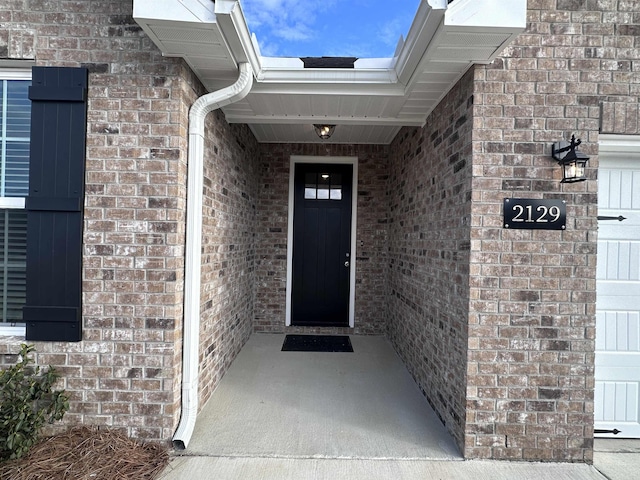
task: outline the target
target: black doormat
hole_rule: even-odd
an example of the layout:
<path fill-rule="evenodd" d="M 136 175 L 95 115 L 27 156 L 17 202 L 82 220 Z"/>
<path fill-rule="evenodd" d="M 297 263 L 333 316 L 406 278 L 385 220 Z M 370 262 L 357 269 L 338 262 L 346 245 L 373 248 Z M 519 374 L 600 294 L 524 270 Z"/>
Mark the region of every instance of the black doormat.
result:
<path fill-rule="evenodd" d="M 353 352 L 349 336 L 317 335 L 286 335 L 281 351 L 293 351 L 316 352 Z"/>

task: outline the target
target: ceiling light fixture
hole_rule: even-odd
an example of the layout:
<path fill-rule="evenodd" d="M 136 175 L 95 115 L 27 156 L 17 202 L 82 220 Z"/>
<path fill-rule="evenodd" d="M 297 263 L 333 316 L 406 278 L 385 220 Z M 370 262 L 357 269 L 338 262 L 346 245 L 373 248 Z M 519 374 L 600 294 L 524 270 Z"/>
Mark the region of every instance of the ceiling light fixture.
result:
<path fill-rule="evenodd" d="M 313 124 L 316 133 L 321 139 L 325 140 L 330 138 L 334 132 L 336 125 L 331 125 Z"/>

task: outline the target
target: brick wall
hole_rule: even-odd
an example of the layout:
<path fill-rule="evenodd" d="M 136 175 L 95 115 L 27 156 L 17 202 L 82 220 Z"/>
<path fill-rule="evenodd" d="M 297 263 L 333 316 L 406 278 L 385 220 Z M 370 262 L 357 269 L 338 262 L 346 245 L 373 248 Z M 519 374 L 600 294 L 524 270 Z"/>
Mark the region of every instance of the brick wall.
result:
<path fill-rule="evenodd" d="M 255 303 L 255 272 L 258 175 L 259 163 L 258 144 L 246 125 L 228 125 L 220 111 L 215 111 L 207 116 L 205 140 L 205 165 L 203 209 L 202 281 L 200 344 L 200 394 L 202 405 L 206 401 L 252 332 Z"/>
<path fill-rule="evenodd" d="M 469 294 L 468 279 L 471 196 L 471 146 L 473 95 L 473 75 L 468 73 L 438 106 L 422 129 L 403 129 L 391 146 L 391 161 L 387 191 L 389 206 L 389 312 L 388 335 L 428 400 L 460 446 L 464 440 L 468 302 Z"/>
<path fill-rule="evenodd" d="M 179 60 L 162 58 L 131 17 L 131 2 L 109 1 L 66 2 L 13 1 L 10 6 L 8 22 L 9 40 L 7 56 L 13 58 L 29 57 L 42 66 L 86 66 L 90 69 L 89 92 L 83 274 L 83 309 L 84 341 L 75 344 L 42 342 L 37 345 L 39 363 L 55 365 L 65 377 L 63 386 L 71 396 L 71 408 L 65 419 L 67 423 L 82 423 L 114 426 L 135 437 L 152 438 L 170 438 L 179 415 L 179 377 L 180 369 L 185 205 L 186 185 L 186 111 L 185 83 L 188 73 Z M 26 38 L 27 44 L 17 48 L 15 38 Z"/>
<path fill-rule="evenodd" d="M 340 333 L 383 334 L 386 320 L 386 283 L 384 274 L 387 252 L 387 209 L 385 203 L 385 188 L 388 171 L 388 146 L 360 146 L 315 144 L 301 145 L 263 144 L 261 148 L 261 186 L 258 208 L 257 289 L 255 330 L 259 332 L 283 332 L 285 328 L 285 319 L 288 213 L 289 158 L 293 155 L 326 156 L 358 156 L 357 252 L 355 329 L 344 329 L 334 328 L 329 331 Z M 311 328 L 288 327 L 287 332 L 315 332 L 321 330 Z M 328 333 L 329 329 L 323 328 L 322 333 Z"/>
<path fill-rule="evenodd" d="M 636 25 L 640 17 L 640 3 L 632 1 L 529 0 L 528 30 L 490 66 L 476 68 L 473 196 L 470 295 L 468 389 L 465 452 L 466 456 L 555 461 L 592 461 L 594 335 L 595 331 L 595 281 L 597 214 L 597 144 L 602 102 L 638 103 L 640 79 L 633 72 L 633 61 L 640 57 Z M 564 199 L 567 203 L 567 231 L 503 230 L 502 225 L 501 199 L 511 197 Z M 580 149 L 592 157 L 586 183 L 560 184 L 561 171 L 550 157 L 551 144 L 574 134 L 584 141 Z"/>
<path fill-rule="evenodd" d="M 462 81 L 434 111 L 423 130 L 404 130 L 391 146 L 390 195 L 390 312 L 389 335 L 423 391 L 459 443 L 466 457 L 590 462 L 592 458 L 594 343 L 598 132 L 637 134 L 639 80 L 632 67 L 640 55 L 637 24 L 640 18 L 640 4 L 631 1 L 589 2 L 578 0 L 530 0 L 527 31 L 491 65 L 474 67 L 472 87 Z M 513 197 L 565 199 L 569 224 L 564 232 L 502 229 L 502 200 Z M 550 156 L 551 144 L 574 134 L 585 142 L 580 148 L 591 157 L 588 182 L 560 185 L 561 172 Z M 459 138 L 470 134 L 450 110 L 468 98 L 467 119 L 473 118 L 472 154 Z M 442 179 L 461 174 L 458 200 L 451 197 Z M 442 134 L 458 136 L 455 149 L 443 150 Z M 470 167 L 472 172 L 471 203 L 464 195 Z M 429 181 L 442 184 L 430 197 L 424 191 Z M 465 264 L 468 260 L 470 291 L 465 292 Z M 440 237 L 427 231 L 427 225 L 449 233 Z M 452 169 L 442 161 L 450 158 L 461 167 Z M 467 385 L 466 392 L 450 384 Z"/>
<path fill-rule="evenodd" d="M 614 102 L 602 102 L 602 113 L 601 118 L 600 133 L 607 134 L 615 134 L 636 135 L 640 134 L 640 104 L 636 103 Z"/>
<path fill-rule="evenodd" d="M 83 317 L 84 341 L 77 343 L 38 343 L 38 363 L 54 365 L 65 378 L 60 384 L 71 395 L 71 407 L 64 422 L 116 426 L 132 436 L 151 439 L 169 439 L 180 416 L 182 321 L 186 203 L 186 167 L 188 108 L 204 90 L 182 61 L 163 57 L 131 17 L 132 3 L 113 0 L 76 2 L 19 0 L 8 2 L 8 10 L 0 11 L 0 57 L 13 60 L 30 60 L 41 66 L 86 66 L 90 69 L 89 92 L 84 247 Z M 201 396 L 204 402 L 248 336 L 253 315 L 253 287 L 254 239 L 250 232 L 255 218 L 255 141 L 245 126 L 230 128 L 218 113 L 207 118 L 207 146 L 204 220 L 205 226 L 202 310 L 203 319 Z M 2 337 L 1 353 L 16 353 L 21 339 Z M 232 271 L 238 277 L 229 282 Z"/>

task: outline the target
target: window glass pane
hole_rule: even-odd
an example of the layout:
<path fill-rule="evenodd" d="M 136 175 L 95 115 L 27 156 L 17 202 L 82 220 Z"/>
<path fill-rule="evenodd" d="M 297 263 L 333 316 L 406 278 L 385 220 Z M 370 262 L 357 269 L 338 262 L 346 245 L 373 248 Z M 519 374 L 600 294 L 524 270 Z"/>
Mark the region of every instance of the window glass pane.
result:
<path fill-rule="evenodd" d="M 13 323 L 22 321 L 22 307 L 25 303 L 26 283 L 26 238 L 27 216 L 24 210 L 8 210 L 0 210 L 0 310 L 1 316 L 0 321 Z"/>
<path fill-rule="evenodd" d="M 28 177 L 31 105 L 28 97 L 28 88 L 31 82 L 23 80 L 5 80 L 0 80 L 0 196 L 17 198 L 26 197 L 28 193 Z M 26 241 L 27 215 L 25 210 L 10 208 L 12 209 L 0 209 L 0 323 L 22 323 L 22 308 L 25 302 L 26 286 Z"/>
<path fill-rule="evenodd" d="M 28 97 L 28 88 L 31 82 L 29 81 L 20 81 L 15 80 L 11 81 L 6 81 L 7 87 L 6 130 L 6 138 L 23 138 L 28 139 L 30 130 L 31 103 Z"/>
<path fill-rule="evenodd" d="M 28 88 L 31 82 L 23 80 L 0 80 L 0 197 L 25 197 L 28 193 L 28 174 L 30 131 L 31 104 L 28 98 Z"/>
<path fill-rule="evenodd" d="M 26 197 L 28 193 L 29 167 L 29 142 L 14 142 L 6 141 L 5 166 L 4 177 L 5 175 L 4 196 L 11 197 Z"/>

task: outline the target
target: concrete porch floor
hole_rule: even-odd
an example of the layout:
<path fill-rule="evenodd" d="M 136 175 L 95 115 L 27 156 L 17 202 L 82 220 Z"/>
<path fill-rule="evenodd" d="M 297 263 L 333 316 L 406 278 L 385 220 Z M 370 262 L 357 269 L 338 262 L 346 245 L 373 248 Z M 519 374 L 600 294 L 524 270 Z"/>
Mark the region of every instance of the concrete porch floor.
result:
<path fill-rule="evenodd" d="M 351 336 L 354 353 L 281 352 L 284 335 L 253 334 L 198 417 L 195 431 L 187 450 L 177 453 L 160 479 L 165 480 L 190 479 L 325 479 L 342 478 L 445 479 L 476 478 L 537 480 L 553 476 L 556 480 L 605 479 L 594 467 L 581 464 L 552 464 L 476 461 L 464 461 L 451 437 L 428 404 L 392 347 L 384 337 Z"/>

